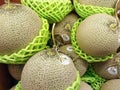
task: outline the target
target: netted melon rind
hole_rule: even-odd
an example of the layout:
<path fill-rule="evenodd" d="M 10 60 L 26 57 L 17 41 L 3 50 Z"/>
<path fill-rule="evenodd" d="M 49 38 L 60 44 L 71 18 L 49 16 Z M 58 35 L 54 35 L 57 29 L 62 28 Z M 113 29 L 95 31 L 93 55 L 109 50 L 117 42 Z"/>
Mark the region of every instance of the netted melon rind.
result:
<path fill-rule="evenodd" d="M 11 64 L 22 64 L 26 63 L 29 58 L 33 55 L 39 51 L 40 51 L 46 48 L 48 46 L 46 46 L 49 39 L 50 38 L 49 27 L 48 21 L 46 19 L 40 18 L 42 19 L 42 23 L 43 23 L 42 27 L 39 32 L 39 35 L 35 37 L 31 43 L 28 44 L 30 45 L 28 45 L 24 48 L 19 51 L 14 53 L 10 55 L 6 55 L 0 56 L 0 63 Z"/>
<path fill-rule="evenodd" d="M 95 73 L 95 72 L 91 65 L 90 65 L 87 71 L 84 75 L 84 76 L 81 77 L 81 80 L 89 84 L 93 89 L 94 90 L 100 90 L 101 86 L 105 83 L 106 80 Z"/>
<path fill-rule="evenodd" d="M 21 3 L 27 6 L 28 6 L 36 12 L 39 16 L 44 18 L 48 20 L 49 23 L 54 23 L 59 22 L 69 13 L 73 10 L 73 6 L 71 1 L 69 0 L 58 0 L 60 1 L 52 0 L 44 0 L 46 1 L 40 0 L 21 0 Z"/>
<path fill-rule="evenodd" d="M 99 13 L 106 13 L 110 15 L 114 15 L 115 9 L 114 8 L 102 7 L 98 6 L 86 5 L 81 4 L 76 1 L 78 0 L 74 0 L 74 5 L 76 13 L 82 18 L 85 18 L 91 15 Z"/>
<path fill-rule="evenodd" d="M 108 61 L 106 60 L 112 59 L 114 55 L 113 54 L 103 57 L 94 57 L 87 54 L 83 51 L 81 49 L 78 45 L 76 39 L 76 34 L 77 28 L 82 20 L 83 19 L 79 19 L 79 20 L 75 22 L 72 28 L 71 35 L 71 39 L 72 45 L 74 49 L 75 53 L 76 53 L 83 59 L 90 63 L 97 62 Z"/>
<path fill-rule="evenodd" d="M 80 79 L 81 81 L 80 76 L 78 71 L 77 74 L 76 82 L 75 80 L 74 83 L 65 90 L 79 90 L 80 86 Z M 16 86 L 15 90 L 22 90 L 20 82 L 20 80 Z"/>

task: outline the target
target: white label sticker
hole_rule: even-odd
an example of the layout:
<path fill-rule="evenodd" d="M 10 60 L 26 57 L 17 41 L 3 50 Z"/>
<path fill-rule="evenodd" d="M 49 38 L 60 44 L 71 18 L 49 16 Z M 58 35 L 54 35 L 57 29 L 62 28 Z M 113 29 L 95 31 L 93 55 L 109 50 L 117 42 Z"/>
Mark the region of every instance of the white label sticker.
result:
<path fill-rule="evenodd" d="M 64 65 L 68 65 L 69 64 L 71 59 L 66 55 L 61 55 L 62 62 L 60 62 Z"/>
<path fill-rule="evenodd" d="M 69 41 L 70 39 L 70 38 L 67 34 L 63 34 L 61 35 L 64 41 Z"/>
<path fill-rule="evenodd" d="M 71 46 L 69 46 L 65 49 L 68 51 L 73 51 L 73 47 Z"/>
<path fill-rule="evenodd" d="M 117 75 L 118 73 L 117 66 L 111 66 L 113 67 L 109 67 L 107 70 L 109 74 L 113 75 Z"/>

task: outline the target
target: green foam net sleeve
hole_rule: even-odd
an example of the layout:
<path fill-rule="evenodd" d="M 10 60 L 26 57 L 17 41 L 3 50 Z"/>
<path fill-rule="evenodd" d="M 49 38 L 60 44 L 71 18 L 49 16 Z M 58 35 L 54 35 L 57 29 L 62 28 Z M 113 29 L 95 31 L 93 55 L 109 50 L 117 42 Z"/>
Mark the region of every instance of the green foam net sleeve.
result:
<path fill-rule="evenodd" d="M 35 37 L 31 43 L 30 43 L 24 48 L 17 52 L 13 53 L 10 55 L 5 55 L 1 56 L 0 54 L 0 63 L 11 64 L 23 64 L 33 55 L 39 51 L 40 51 L 46 48 L 48 46 L 46 46 L 48 41 L 50 37 L 49 26 L 48 21 L 45 19 L 41 18 L 43 23 L 42 27 L 39 32 L 38 36 Z"/>
<path fill-rule="evenodd" d="M 36 12 L 39 16 L 47 19 L 49 23 L 54 23 L 59 22 L 69 13 L 73 10 L 73 6 L 71 0 L 58 0 L 60 1 L 56 0 L 21 0 L 21 3 L 27 6 L 28 6 Z"/>
<path fill-rule="evenodd" d="M 81 82 L 80 76 L 78 71 L 77 74 L 76 82 L 75 80 L 74 83 L 65 90 L 79 90 L 80 86 L 80 80 Z"/>
<path fill-rule="evenodd" d="M 90 65 L 87 71 L 84 75 L 84 76 L 81 77 L 81 80 L 88 83 L 93 89 L 94 90 L 100 90 L 101 86 L 105 83 L 106 80 L 95 73 L 95 72 L 91 65 Z"/>
<path fill-rule="evenodd" d="M 77 73 L 77 77 L 73 84 L 66 89 L 64 90 L 79 90 L 80 86 L 80 79 L 81 81 L 80 76 L 78 71 Z M 21 86 L 21 82 L 19 81 L 15 88 L 15 90 L 22 90 Z"/>
<path fill-rule="evenodd" d="M 115 9 L 111 8 L 103 7 L 88 5 L 84 5 L 79 3 L 78 0 L 74 0 L 73 4 L 74 3 L 75 10 L 78 15 L 83 18 L 85 18 L 91 15 L 99 13 L 106 13 L 110 15 L 114 15 Z"/>
<path fill-rule="evenodd" d="M 21 82 L 19 81 L 17 85 L 15 86 L 15 90 L 22 90 L 21 86 Z"/>
<path fill-rule="evenodd" d="M 113 58 L 114 55 L 113 54 L 103 57 L 94 57 L 87 54 L 83 51 L 81 49 L 78 45 L 76 39 L 76 32 L 79 25 L 82 20 L 81 18 L 75 22 L 72 28 L 71 33 L 71 40 L 73 48 L 75 52 L 76 53 L 83 59 L 90 63 L 96 62 L 100 62 L 108 60 Z"/>

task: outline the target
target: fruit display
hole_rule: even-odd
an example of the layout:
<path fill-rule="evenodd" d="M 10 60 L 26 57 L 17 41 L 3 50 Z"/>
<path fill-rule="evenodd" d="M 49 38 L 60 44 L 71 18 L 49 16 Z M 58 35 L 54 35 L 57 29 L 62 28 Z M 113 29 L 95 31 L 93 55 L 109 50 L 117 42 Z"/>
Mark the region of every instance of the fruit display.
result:
<path fill-rule="evenodd" d="M 73 62 L 72 62 L 71 58 L 66 55 L 61 53 L 57 54 L 56 53 L 55 51 L 50 49 L 45 49 L 47 50 L 40 51 L 40 52 L 36 54 L 32 57 L 30 59 L 26 64 L 23 69 L 22 75 L 21 78 L 21 82 L 22 90 L 30 90 L 32 88 L 34 90 L 39 90 L 37 89 L 46 90 L 64 90 L 64 89 L 71 90 L 68 88 L 72 88 L 72 90 L 78 90 L 79 88 L 80 81 L 80 77 L 79 74 L 74 66 Z M 60 55 L 60 59 L 59 57 Z M 32 70 L 31 68 L 32 66 Z"/>
<path fill-rule="evenodd" d="M 120 90 L 120 54 L 120 0 L 58 0 L 1 0 L 0 3 L 0 74 L 0 90 Z"/>

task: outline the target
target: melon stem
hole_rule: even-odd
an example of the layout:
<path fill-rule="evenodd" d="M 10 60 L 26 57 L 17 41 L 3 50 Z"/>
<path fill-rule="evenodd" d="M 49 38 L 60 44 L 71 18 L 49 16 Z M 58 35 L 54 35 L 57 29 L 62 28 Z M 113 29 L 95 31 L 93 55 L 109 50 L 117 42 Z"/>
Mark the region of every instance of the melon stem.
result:
<path fill-rule="evenodd" d="M 118 10 L 120 10 L 120 0 L 117 0 L 117 2 L 115 6 L 115 17 L 117 22 L 117 26 L 120 27 L 120 21 L 118 15 Z"/>
<path fill-rule="evenodd" d="M 8 7 L 10 7 L 10 0 L 8 0 Z"/>
<path fill-rule="evenodd" d="M 60 61 L 62 62 L 62 59 L 58 51 L 58 46 L 55 41 L 54 33 L 54 29 L 56 24 L 54 23 L 53 22 L 52 29 L 52 36 L 53 44 L 53 48 L 58 56 Z"/>
<path fill-rule="evenodd" d="M 16 8 L 16 6 L 12 6 L 10 0 L 7 0 L 6 4 L 7 2 L 7 7 L 6 5 L 5 9 L 11 9 L 12 7 L 12 9 Z"/>
<path fill-rule="evenodd" d="M 54 34 L 54 29 L 56 24 L 54 23 L 53 22 L 52 29 L 52 36 L 53 44 L 53 48 L 56 48 L 57 45 L 56 44 Z"/>

